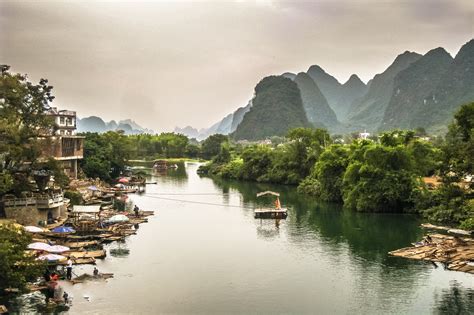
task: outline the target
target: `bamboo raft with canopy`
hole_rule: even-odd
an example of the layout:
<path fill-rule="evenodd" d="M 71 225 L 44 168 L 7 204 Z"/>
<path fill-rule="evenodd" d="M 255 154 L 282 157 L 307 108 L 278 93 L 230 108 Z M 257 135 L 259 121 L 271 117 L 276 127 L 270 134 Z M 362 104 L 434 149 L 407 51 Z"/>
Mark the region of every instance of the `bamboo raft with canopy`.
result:
<path fill-rule="evenodd" d="M 427 261 L 435 263 L 440 263 L 444 265 L 447 270 L 460 271 L 474 274 L 474 239 L 470 238 L 463 238 L 456 236 L 452 236 L 440 234 L 429 234 L 420 242 L 414 243 L 412 247 L 408 247 L 389 252 L 390 255 L 400 257 L 411 259 Z"/>
<path fill-rule="evenodd" d="M 271 195 L 276 196 L 275 204 L 275 208 L 263 208 L 255 209 L 254 212 L 254 216 L 257 220 L 257 218 L 264 219 L 286 219 L 287 215 L 287 208 L 282 208 L 281 205 L 279 198 L 280 194 L 276 192 L 270 191 L 265 191 L 263 192 L 257 193 L 257 197 L 260 197 L 266 195 Z"/>

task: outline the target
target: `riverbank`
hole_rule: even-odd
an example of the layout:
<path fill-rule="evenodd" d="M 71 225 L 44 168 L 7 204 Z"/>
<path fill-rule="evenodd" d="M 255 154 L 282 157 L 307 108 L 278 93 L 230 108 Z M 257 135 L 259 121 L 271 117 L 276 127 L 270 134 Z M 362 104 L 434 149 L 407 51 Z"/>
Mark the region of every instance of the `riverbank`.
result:
<path fill-rule="evenodd" d="M 148 222 L 148 217 L 153 216 L 155 212 L 139 209 L 137 204 L 129 201 L 129 195 L 122 190 L 113 191 L 105 189 L 102 184 L 93 185 L 88 181 L 75 181 L 73 186 L 76 193 L 80 194 L 86 205 L 77 205 L 69 207 L 66 217 L 57 220 L 53 223 L 41 227 L 37 226 L 23 226 L 9 221 L 4 223 L 9 228 L 13 228 L 29 237 L 30 241 L 26 248 L 25 255 L 45 264 L 43 268 L 48 269 L 44 273 L 43 279 L 27 284 L 27 290 L 31 292 L 42 292 L 45 296 L 46 306 L 49 312 L 57 308 L 68 308 L 70 304 L 64 293 L 63 284 L 69 282 L 73 284 L 82 283 L 86 279 L 98 280 L 112 278 L 113 274 L 97 270 L 78 276 L 74 271 L 78 266 L 97 265 L 98 261 L 106 260 L 109 255 L 118 255 L 122 253 L 112 251 L 108 253 L 104 247 L 108 244 L 120 243 L 125 241 L 129 236 L 137 234 L 140 224 Z M 15 294 L 21 291 L 15 288 L 6 288 L 2 294 Z M 125 209 L 117 210 L 115 200 L 125 205 Z M 65 266 L 72 265 L 72 277 L 68 276 Z M 2 300 L 6 302 L 9 309 L 9 302 L 13 297 L 2 296 Z"/>

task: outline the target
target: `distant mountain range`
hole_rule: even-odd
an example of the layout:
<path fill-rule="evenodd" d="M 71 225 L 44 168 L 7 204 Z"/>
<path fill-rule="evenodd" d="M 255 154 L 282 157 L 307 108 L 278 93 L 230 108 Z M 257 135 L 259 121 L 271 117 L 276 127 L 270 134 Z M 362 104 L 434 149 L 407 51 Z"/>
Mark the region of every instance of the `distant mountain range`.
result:
<path fill-rule="evenodd" d="M 365 84 L 354 73 L 344 85 L 317 65 L 311 66 L 308 71 L 296 74 L 288 72 L 281 74 L 281 80 L 277 80 L 274 76 L 266 77 L 257 84 L 254 98 L 244 107 L 240 108 L 209 128 L 198 130 L 191 127 L 176 128 L 174 132 L 179 132 L 201 140 L 214 133 L 229 134 L 236 139 L 260 139 L 274 135 L 282 135 L 289 127 L 310 125 L 327 128 L 331 133 L 346 133 L 365 130 L 375 132 L 400 128 L 405 129 L 425 128 L 429 133 L 440 134 L 445 132 L 454 112 L 463 104 L 474 101 L 474 39 L 464 44 L 454 58 L 442 48 L 435 48 L 424 55 L 407 51 L 397 56 L 390 66 Z M 301 109 L 303 109 L 306 119 L 301 118 Z"/>
<path fill-rule="evenodd" d="M 123 130 L 125 134 L 142 134 L 144 133 L 153 134 L 156 133 L 152 130 L 144 128 L 139 125 L 131 119 L 123 120 L 117 122 L 113 120 L 106 122 L 101 118 L 96 116 L 89 116 L 81 119 L 77 117 L 77 132 L 96 132 L 100 133 L 110 131 Z"/>

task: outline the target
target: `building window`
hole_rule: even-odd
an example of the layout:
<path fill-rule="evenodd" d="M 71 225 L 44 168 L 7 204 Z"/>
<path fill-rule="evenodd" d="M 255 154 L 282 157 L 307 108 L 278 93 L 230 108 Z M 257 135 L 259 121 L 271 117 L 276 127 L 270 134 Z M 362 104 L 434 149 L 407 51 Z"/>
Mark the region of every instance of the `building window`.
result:
<path fill-rule="evenodd" d="M 64 125 L 65 121 L 64 117 L 60 117 L 60 124 L 63 125 Z"/>

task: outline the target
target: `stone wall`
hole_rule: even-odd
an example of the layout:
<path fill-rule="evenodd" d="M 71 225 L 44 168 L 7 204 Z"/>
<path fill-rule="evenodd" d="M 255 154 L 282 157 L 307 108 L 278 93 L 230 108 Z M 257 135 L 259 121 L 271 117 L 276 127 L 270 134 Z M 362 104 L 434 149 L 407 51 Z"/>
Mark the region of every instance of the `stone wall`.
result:
<path fill-rule="evenodd" d="M 31 225 L 38 226 L 42 222 L 46 223 L 48 219 L 48 212 L 51 212 L 53 219 L 62 218 L 67 218 L 67 210 L 66 206 L 60 206 L 55 208 L 47 209 L 39 209 L 34 206 L 27 206 L 25 207 L 9 207 L 5 208 L 5 218 L 10 219 L 16 220 L 19 224 L 26 225 Z"/>
<path fill-rule="evenodd" d="M 19 224 L 26 225 L 38 225 L 38 224 L 42 217 L 39 210 L 34 206 L 28 206 L 24 207 L 5 207 L 5 215 L 7 219 L 11 219 L 16 220 Z M 47 220 L 47 217 L 44 219 L 43 220 Z"/>

